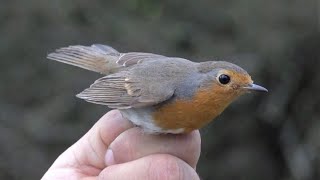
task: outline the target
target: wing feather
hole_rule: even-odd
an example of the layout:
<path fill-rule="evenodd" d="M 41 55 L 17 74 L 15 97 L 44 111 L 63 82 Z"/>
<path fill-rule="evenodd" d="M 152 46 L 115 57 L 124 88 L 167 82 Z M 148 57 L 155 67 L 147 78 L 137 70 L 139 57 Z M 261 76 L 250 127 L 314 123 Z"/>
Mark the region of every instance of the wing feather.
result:
<path fill-rule="evenodd" d="M 83 91 L 77 95 L 77 97 L 85 100 L 92 103 L 106 105 L 111 108 L 124 109 L 134 107 L 141 107 L 156 104 L 161 102 L 169 98 L 173 95 L 173 90 L 172 92 L 168 91 L 168 96 L 159 96 L 159 98 L 155 98 L 152 93 L 148 91 L 149 90 L 139 82 L 130 80 L 129 76 L 129 72 L 123 71 L 112 75 L 106 76 L 97 80 L 88 88 Z"/>
<path fill-rule="evenodd" d="M 151 53 L 133 52 L 128 52 L 130 53 L 125 53 L 121 54 L 117 62 L 117 64 L 121 65 L 125 67 L 128 67 L 142 62 L 146 60 L 152 60 L 161 58 L 165 58 L 165 56 Z"/>
<path fill-rule="evenodd" d="M 124 76 L 119 76 L 117 74 L 106 76 L 102 78 L 101 78 L 96 81 L 88 88 L 76 96 L 78 97 L 92 103 L 101 104 L 106 105 L 113 108 L 130 108 L 135 100 L 136 100 L 137 96 L 133 94 L 129 95 L 126 88 L 126 80 L 125 82 L 126 77 Z M 122 74 L 124 73 L 119 73 Z"/>

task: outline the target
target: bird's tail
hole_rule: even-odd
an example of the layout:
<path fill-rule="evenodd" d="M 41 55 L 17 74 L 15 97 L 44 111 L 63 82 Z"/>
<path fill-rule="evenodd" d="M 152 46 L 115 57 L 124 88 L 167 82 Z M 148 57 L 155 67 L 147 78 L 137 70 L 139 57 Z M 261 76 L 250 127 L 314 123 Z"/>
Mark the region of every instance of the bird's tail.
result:
<path fill-rule="evenodd" d="M 65 47 L 58 49 L 55 52 L 48 54 L 47 58 L 53 60 L 61 62 L 79 67 L 92 71 L 97 72 L 104 74 L 110 74 L 118 71 L 122 67 L 116 63 L 119 58 L 120 54 L 118 51 L 109 46 L 97 44 L 90 46 L 82 46 L 80 45 Z"/>

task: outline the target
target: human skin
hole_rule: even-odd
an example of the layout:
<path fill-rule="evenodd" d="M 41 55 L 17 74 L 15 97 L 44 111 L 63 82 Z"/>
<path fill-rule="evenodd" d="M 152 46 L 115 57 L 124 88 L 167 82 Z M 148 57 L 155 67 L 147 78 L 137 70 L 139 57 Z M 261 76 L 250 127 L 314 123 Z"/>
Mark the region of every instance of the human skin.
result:
<path fill-rule="evenodd" d="M 199 179 L 195 170 L 200 155 L 201 141 L 199 131 L 194 131 L 188 134 L 178 135 L 173 135 L 169 134 L 163 135 L 155 135 L 144 133 L 140 128 L 136 127 L 122 116 L 118 110 L 114 110 L 109 112 L 105 115 L 79 140 L 60 155 L 44 175 L 42 179 L 46 180 L 51 179 L 98 179 L 119 180 L 162 179 L 168 180 Z"/>

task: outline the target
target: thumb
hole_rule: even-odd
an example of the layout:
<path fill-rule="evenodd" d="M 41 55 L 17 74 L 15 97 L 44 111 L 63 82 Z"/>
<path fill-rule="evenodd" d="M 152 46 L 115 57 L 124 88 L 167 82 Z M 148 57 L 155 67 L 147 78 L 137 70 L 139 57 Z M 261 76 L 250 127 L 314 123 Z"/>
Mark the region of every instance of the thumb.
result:
<path fill-rule="evenodd" d="M 121 113 L 117 110 L 112 110 L 107 113 L 80 139 L 62 154 L 59 157 L 54 163 L 51 168 L 71 167 L 83 166 L 87 166 L 96 168 L 101 169 L 106 167 L 105 162 L 105 156 L 107 148 L 116 137 L 129 128 L 133 127 L 132 123 L 122 117 Z"/>

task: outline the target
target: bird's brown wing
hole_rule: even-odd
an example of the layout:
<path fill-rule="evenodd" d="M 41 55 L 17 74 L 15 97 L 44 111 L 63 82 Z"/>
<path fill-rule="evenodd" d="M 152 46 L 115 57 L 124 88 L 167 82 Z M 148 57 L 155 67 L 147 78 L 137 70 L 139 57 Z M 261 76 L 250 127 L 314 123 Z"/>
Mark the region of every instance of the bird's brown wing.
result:
<path fill-rule="evenodd" d="M 142 107 L 157 104 L 164 101 L 168 99 L 172 96 L 174 92 L 173 88 L 169 88 L 164 91 L 159 91 L 158 95 L 156 91 L 150 91 L 150 87 L 146 86 L 139 80 L 130 78 L 129 72 L 123 71 L 118 73 L 103 77 L 94 82 L 91 86 L 76 96 L 78 97 L 92 103 L 106 105 L 111 108 L 125 109 L 135 107 Z"/>
<path fill-rule="evenodd" d="M 177 84 L 171 78 L 182 75 L 181 71 L 187 72 L 188 70 L 184 70 L 183 65 L 186 60 L 179 60 L 156 54 L 136 52 L 120 53 L 111 47 L 103 45 L 94 45 L 90 46 L 71 46 L 59 49 L 55 52 L 48 55 L 48 58 L 54 60 L 80 67 L 89 70 L 105 74 L 106 76 L 97 80 L 88 88 L 76 96 L 78 97 L 92 103 L 107 105 L 111 108 L 117 108 L 121 109 L 135 107 L 141 107 L 160 103 L 170 98 L 174 93 L 175 89 L 174 84 Z"/>

